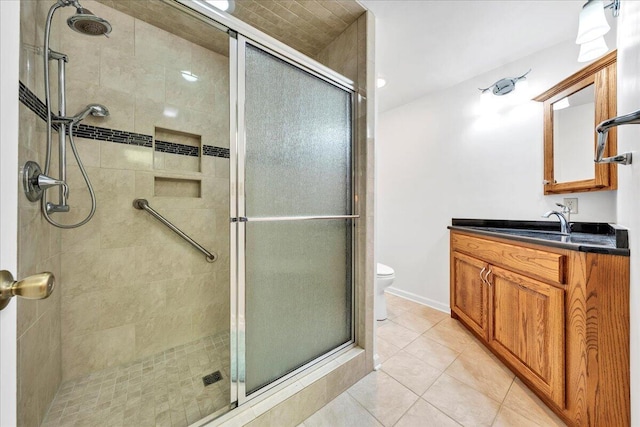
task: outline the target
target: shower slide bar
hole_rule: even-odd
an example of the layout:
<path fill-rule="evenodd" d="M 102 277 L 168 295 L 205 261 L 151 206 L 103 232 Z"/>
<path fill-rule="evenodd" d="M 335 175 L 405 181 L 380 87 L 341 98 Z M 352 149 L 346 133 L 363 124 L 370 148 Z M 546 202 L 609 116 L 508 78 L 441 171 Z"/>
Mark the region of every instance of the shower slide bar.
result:
<path fill-rule="evenodd" d="M 210 252 L 200 245 L 156 211 L 150 207 L 148 201 L 145 199 L 135 199 L 133 202 L 133 207 L 140 210 L 144 210 L 156 219 L 165 225 L 179 236 L 205 255 L 207 261 L 211 263 L 215 261 L 218 257 L 216 253 Z"/>

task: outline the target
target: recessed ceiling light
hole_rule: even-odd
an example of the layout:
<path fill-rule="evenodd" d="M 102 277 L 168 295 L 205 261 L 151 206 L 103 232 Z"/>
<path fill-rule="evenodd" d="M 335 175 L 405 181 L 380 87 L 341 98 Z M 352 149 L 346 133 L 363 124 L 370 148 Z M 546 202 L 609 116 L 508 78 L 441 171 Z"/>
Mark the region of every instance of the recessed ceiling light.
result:
<path fill-rule="evenodd" d="M 186 81 L 190 82 L 194 82 L 198 80 L 199 79 L 197 75 L 194 74 L 190 71 L 182 70 L 184 71 L 181 71 L 182 76 Z"/>
<path fill-rule="evenodd" d="M 211 5 L 220 10 L 227 11 L 230 9 L 231 4 L 229 0 L 206 0 L 207 3 Z"/>
<path fill-rule="evenodd" d="M 385 86 L 386 84 L 386 80 L 384 78 L 380 77 L 379 76 L 376 80 L 376 86 L 377 88 L 381 88 Z"/>

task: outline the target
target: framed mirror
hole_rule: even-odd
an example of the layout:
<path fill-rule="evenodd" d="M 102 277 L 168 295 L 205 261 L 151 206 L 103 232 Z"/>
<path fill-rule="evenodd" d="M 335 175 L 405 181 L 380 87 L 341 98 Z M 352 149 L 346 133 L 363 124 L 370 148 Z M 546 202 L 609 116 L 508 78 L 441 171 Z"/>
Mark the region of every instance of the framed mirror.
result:
<path fill-rule="evenodd" d="M 559 83 L 534 99 L 543 103 L 544 113 L 544 194 L 553 194 L 617 189 L 617 164 L 598 164 L 594 162 L 597 137 L 595 127 L 601 122 L 616 115 L 616 51 L 613 51 Z M 610 156 L 617 152 L 616 133 L 610 131 L 605 156 Z"/>

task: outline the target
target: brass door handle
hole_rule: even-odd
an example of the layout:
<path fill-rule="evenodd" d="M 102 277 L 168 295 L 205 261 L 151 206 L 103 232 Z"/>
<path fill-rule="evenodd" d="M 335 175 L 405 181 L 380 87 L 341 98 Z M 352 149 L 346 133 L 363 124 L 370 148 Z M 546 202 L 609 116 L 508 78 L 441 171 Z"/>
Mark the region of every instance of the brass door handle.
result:
<path fill-rule="evenodd" d="M 52 293 L 55 283 L 54 275 L 50 272 L 46 272 L 30 276 L 20 281 L 15 281 L 11 273 L 5 270 L 0 270 L 0 310 L 6 307 L 12 297 L 17 296 L 27 299 L 45 299 Z"/>

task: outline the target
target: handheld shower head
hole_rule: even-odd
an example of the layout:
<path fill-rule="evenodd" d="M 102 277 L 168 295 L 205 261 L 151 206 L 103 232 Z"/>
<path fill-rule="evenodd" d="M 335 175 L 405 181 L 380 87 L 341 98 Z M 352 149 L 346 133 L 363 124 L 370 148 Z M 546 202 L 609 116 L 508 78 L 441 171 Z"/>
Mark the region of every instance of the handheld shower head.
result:
<path fill-rule="evenodd" d="M 77 13 L 68 18 L 67 23 L 70 28 L 79 33 L 93 36 L 108 35 L 112 30 L 110 23 L 104 19 L 97 16 L 87 9 L 80 6 L 76 10 Z"/>
<path fill-rule="evenodd" d="M 109 110 L 104 105 L 98 104 L 89 104 L 83 111 L 76 115 L 71 118 L 71 122 L 75 124 L 81 121 L 86 118 L 90 114 L 96 117 L 105 117 L 110 115 Z"/>

